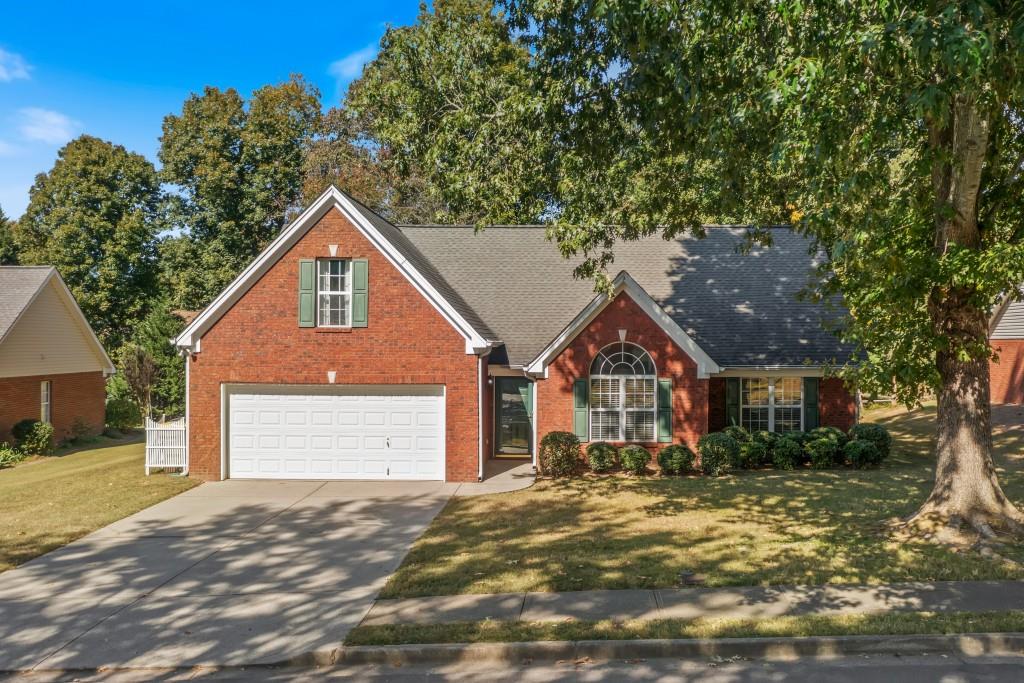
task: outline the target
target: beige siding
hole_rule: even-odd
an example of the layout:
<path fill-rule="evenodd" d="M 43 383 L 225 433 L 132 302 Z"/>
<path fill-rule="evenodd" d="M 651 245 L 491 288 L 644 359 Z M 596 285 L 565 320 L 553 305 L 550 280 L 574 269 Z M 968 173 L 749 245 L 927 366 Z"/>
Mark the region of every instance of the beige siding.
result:
<path fill-rule="evenodd" d="M 37 375 L 99 371 L 104 369 L 104 364 L 74 311 L 70 310 L 58 290 L 59 284 L 51 280 L 22 315 L 0 346 L 0 377 L 33 376 Z"/>
<path fill-rule="evenodd" d="M 1024 302 L 1010 302 L 1007 307 L 992 333 L 992 339 L 1024 339 Z"/>

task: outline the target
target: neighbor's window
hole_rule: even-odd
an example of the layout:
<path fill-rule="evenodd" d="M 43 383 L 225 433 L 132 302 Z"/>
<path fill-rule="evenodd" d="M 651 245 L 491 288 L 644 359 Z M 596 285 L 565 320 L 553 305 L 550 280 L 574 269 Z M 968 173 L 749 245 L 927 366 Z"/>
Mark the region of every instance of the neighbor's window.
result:
<path fill-rule="evenodd" d="M 652 442 L 656 440 L 656 377 L 654 364 L 649 354 L 642 348 L 630 343 L 621 342 L 604 348 L 592 362 L 590 377 L 590 405 L 591 437 L 593 441 L 607 440 L 613 441 Z"/>
<path fill-rule="evenodd" d="M 321 259 L 317 261 L 318 274 L 317 278 L 318 326 L 325 327 L 347 327 L 351 325 L 351 270 L 349 261 L 342 259 Z"/>
<path fill-rule="evenodd" d="M 741 425 L 749 431 L 772 431 L 781 433 L 801 430 L 803 425 L 803 402 L 802 397 L 803 377 L 786 377 L 784 378 L 741 378 Z"/>
<path fill-rule="evenodd" d="M 41 405 L 40 420 L 45 423 L 50 423 L 52 415 L 51 410 L 51 396 L 52 386 L 50 381 L 42 381 L 40 384 L 40 399 Z"/>

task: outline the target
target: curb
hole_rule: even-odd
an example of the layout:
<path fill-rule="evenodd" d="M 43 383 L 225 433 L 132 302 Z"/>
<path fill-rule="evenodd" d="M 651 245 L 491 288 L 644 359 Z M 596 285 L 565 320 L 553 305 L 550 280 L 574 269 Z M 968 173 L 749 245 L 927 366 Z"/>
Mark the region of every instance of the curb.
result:
<path fill-rule="evenodd" d="M 708 639 L 547 641 L 506 643 L 440 644 L 342 647 L 326 656 L 315 657 L 320 664 L 351 665 L 385 665 L 397 667 L 428 664 L 432 665 L 470 662 L 485 663 L 521 664 L 528 661 L 624 660 L 668 658 L 729 658 L 734 657 L 783 661 L 801 658 L 829 659 L 857 655 L 916 655 L 947 654 L 967 657 L 988 656 L 1024 656 L 1024 633 L 980 633 L 948 635 L 862 636 Z"/>

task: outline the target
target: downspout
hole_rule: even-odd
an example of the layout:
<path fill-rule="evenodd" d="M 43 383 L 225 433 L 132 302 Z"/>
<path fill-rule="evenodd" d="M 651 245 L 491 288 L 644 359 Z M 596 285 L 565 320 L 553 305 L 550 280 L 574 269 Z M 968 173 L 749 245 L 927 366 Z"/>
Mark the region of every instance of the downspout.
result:
<path fill-rule="evenodd" d="M 183 469 L 183 475 L 188 477 L 190 462 L 190 431 L 191 427 L 190 416 L 190 366 L 191 354 L 186 352 L 184 356 L 185 368 L 185 379 L 186 383 L 185 392 L 185 465 Z"/>

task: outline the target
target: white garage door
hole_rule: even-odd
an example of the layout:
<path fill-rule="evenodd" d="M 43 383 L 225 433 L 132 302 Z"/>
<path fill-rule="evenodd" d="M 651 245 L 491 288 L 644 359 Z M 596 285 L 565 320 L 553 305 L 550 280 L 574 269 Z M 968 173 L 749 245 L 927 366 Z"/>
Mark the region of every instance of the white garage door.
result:
<path fill-rule="evenodd" d="M 442 480 L 444 476 L 444 393 L 442 386 L 329 387 L 314 389 L 308 387 L 234 388 L 229 394 L 229 427 L 228 476 L 234 478 L 291 479 L 381 479 Z"/>

